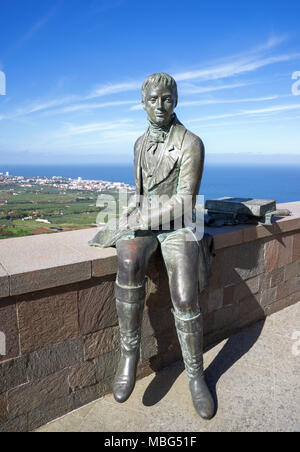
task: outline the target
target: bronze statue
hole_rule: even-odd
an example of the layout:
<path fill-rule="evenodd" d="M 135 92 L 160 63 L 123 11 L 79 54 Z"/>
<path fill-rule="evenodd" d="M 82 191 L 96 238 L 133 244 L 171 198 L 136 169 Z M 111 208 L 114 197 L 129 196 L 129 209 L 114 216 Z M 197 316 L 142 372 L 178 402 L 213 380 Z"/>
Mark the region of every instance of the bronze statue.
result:
<path fill-rule="evenodd" d="M 215 410 L 214 402 L 206 383 L 203 370 L 203 319 L 198 300 L 198 283 L 201 290 L 207 283 L 207 263 L 209 259 L 202 240 L 198 241 L 191 226 L 186 224 L 182 218 L 181 227 L 174 227 L 176 208 L 181 206 L 184 199 L 190 197 L 193 209 L 199 190 L 202 176 L 204 160 L 204 147 L 201 139 L 186 129 L 179 121 L 174 113 L 178 98 L 176 81 L 166 73 L 158 73 L 148 77 L 142 88 L 142 100 L 144 108 L 148 113 L 149 126 L 145 134 L 136 141 L 134 153 L 134 163 L 136 187 L 136 196 L 114 231 L 107 227 L 99 231 L 95 238 L 89 244 L 93 246 L 116 246 L 118 258 L 118 270 L 115 291 L 121 338 L 121 356 L 113 387 L 114 398 L 121 403 L 126 401 L 134 389 L 139 355 L 142 316 L 145 300 L 145 276 L 149 259 L 160 245 L 161 251 L 168 275 L 175 322 L 194 406 L 198 414 L 205 419 L 212 418 Z M 161 218 L 170 215 L 171 227 L 165 231 Z M 167 201 L 158 207 L 154 200 L 161 195 L 167 196 Z"/>

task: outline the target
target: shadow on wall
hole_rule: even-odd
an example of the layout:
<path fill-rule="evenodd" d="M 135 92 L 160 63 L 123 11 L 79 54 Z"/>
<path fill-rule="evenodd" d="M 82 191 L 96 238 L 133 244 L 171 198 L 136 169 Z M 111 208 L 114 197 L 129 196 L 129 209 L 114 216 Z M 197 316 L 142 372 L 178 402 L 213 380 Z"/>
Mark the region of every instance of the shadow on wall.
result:
<path fill-rule="evenodd" d="M 235 247 L 227 248 L 218 251 L 212 267 L 212 273 L 209 286 L 200 296 L 200 302 L 204 318 L 204 329 L 206 350 L 225 338 L 230 337 L 220 352 L 206 370 L 205 374 L 217 406 L 218 402 L 216 387 L 217 382 L 229 368 L 251 349 L 259 337 L 264 325 L 265 314 L 259 302 L 260 279 L 258 275 L 264 272 L 264 243 L 260 240 Z M 181 352 L 171 311 L 172 304 L 170 298 L 167 275 L 161 258 L 157 252 L 150 262 L 148 273 L 151 279 L 150 295 L 147 301 L 147 308 L 150 321 L 157 343 L 157 356 L 150 358 L 150 365 L 155 372 L 174 361 L 182 359 Z M 168 392 L 179 375 L 184 371 L 183 363 L 167 375 L 163 373 L 157 373 L 146 390 L 143 399 L 144 406 L 152 406 L 159 402 Z M 242 327 L 258 322 L 255 328 L 247 329 L 235 335 Z"/>

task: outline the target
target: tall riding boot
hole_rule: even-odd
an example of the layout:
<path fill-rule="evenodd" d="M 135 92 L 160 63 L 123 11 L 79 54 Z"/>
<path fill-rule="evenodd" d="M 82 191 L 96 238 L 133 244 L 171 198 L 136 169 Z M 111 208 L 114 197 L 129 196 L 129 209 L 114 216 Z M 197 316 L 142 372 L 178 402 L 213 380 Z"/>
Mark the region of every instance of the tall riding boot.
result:
<path fill-rule="evenodd" d="M 194 406 L 198 414 L 204 419 L 211 419 L 214 415 L 215 410 L 214 401 L 205 380 L 203 368 L 203 319 L 201 313 L 192 318 L 186 319 L 180 318 L 177 313 L 173 312 L 178 336 L 181 347 L 190 389 Z"/>
<path fill-rule="evenodd" d="M 121 346 L 121 355 L 119 365 L 115 377 L 113 385 L 113 392 L 115 400 L 120 403 L 125 402 L 129 397 L 134 389 L 136 378 L 136 370 L 140 355 L 141 326 L 146 293 L 145 288 L 146 279 L 142 285 L 137 287 L 127 286 L 120 286 L 117 281 L 115 286 L 116 304 L 120 328 Z"/>

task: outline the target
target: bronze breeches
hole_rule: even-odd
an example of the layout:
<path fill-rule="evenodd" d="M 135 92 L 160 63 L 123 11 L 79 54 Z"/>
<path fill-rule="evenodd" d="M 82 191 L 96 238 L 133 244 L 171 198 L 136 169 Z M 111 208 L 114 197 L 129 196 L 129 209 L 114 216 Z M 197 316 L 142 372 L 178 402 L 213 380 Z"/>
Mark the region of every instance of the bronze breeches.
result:
<path fill-rule="evenodd" d="M 198 294 L 198 270 L 199 248 L 198 243 L 189 229 L 179 229 L 179 230 L 170 232 L 161 241 L 158 233 L 154 233 L 150 231 L 144 231 L 139 234 L 133 239 L 120 239 L 116 245 L 118 257 L 118 272 L 117 281 L 122 286 L 135 287 L 141 285 L 144 280 L 150 258 L 160 246 L 168 277 L 171 297 L 175 313 L 186 318 L 190 318 L 199 313 Z"/>

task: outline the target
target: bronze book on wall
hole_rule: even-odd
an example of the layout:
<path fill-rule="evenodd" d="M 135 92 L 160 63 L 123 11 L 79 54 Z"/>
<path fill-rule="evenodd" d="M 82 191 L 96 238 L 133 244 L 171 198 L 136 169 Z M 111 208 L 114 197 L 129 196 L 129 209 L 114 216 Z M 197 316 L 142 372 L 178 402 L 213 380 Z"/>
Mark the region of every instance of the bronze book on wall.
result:
<path fill-rule="evenodd" d="M 276 200 L 270 200 L 247 198 L 243 198 L 223 197 L 214 200 L 210 200 L 206 201 L 206 209 L 212 212 L 221 213 L 229 213 L 236 214 L 249 215 L 253 216 L 260 217 L 268 213 L 276 210 Z"/>
<path fill-rule="evenodd" d="M 206 222 L 207 225 L 217 226 L 250 223 L 258 223 L 266 225 L 272 225 L 272 218 L 278 216 L 286 216 L 291 213 L 287 210 L 277 210 L 275 200 L 270 200 L 247 198 L 224 197 L 212 200 L 207 200 L 205 204 Z"/>

